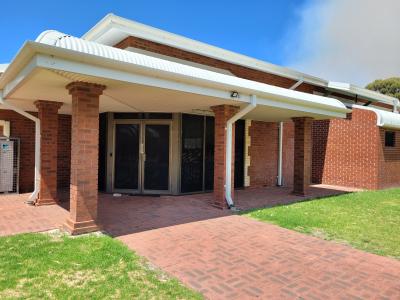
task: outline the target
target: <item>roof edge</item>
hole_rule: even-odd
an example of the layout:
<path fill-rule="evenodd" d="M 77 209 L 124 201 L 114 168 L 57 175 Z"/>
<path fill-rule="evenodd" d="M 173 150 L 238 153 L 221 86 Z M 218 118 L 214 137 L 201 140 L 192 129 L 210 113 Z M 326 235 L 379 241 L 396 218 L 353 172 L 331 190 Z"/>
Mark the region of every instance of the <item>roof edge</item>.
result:
<path fill-rule="evenodd" d="M 248 56 L 192 39 L 150 26 L 109 13 L 81 37 L 82 39 L 103 43 L 111 46 L 120 41 L 113 41 L 105 36 L 113 30 L 119 30 L 125 38 L 129 36 L 134 36 L 147 39 L 152 41 L 209 57 L 236 64 L 295 80 L 302 80 L 308 83 L 320 86 L 326 86 L 328 81 L 324 79 L 274 64 Z"/>

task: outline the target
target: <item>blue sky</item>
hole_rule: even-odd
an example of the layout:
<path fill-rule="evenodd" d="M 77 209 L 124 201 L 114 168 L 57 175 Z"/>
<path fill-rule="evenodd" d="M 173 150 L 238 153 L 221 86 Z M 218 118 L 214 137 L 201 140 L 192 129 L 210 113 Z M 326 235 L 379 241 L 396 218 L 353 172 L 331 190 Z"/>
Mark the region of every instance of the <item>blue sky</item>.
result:
<path fill-rule="evenodd" d="M 43 31 L 47 29 L 55 29 L 76 36 L 81 36 L 106 14 L 110 12 L 156 27 L 241 53 L 279 64 L 285 63 L 285 59 L 282 47 L 282 39 L 290 29 L 292 24 L 298 22 L 296 12 L 304 1 L 294 0 L 268 1 L 234 1 L 230 0 L 216 1 L 207 0 L 197 1 L 157 1 L 153 0 L 141 1 L 111 1 L 101 0 L 59 1 L 55 0 L 47 1 L 18 1 L 2 1 L 2 11 L 8 11 L 0 17 L 0 35 L 2 40 L 8 42 L 1 45 L 0 62 L 9 62 L 25 40 L 33 40 Z"/>
<path fill-rule="evenodd" d="M 400 35 L 399 0 L 249 0 L 245 1 L 225 0 L 180 1 L 142 0 L 79 0 L 59 1 L 55 0 L 17 1 L 3 0 L 1 4 L 0 31 L 1 44 L 0 53 L 0 63 L 8 63 L 26 40 L 34 40 L 43 30 L 54 29 L 76 36 L 81 36 L 109 12 L 175 33 L 263 60 L 289 67 L 330 80 L 349 82 L 362 86 L 375 79 L 400 75 Z"/>

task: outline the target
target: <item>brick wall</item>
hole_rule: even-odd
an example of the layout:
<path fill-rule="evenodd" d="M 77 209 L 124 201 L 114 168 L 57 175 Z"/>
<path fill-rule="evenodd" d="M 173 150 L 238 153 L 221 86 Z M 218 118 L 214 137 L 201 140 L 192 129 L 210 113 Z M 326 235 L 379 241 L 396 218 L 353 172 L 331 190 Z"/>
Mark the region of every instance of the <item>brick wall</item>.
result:
<path fill-rule="evenodd" d="M 359 109 L 354 109 L 347 119 L 333 119 L 328 122 L 314 121 L 313 128 L 313 180 L 318 183 L 372 189 L 379 188 L 378 172 L 379 168 L 379 155 L 381 146 L 379 129 L 376 125 L 376 114 L 370 111 Z"/>
<path fill-rule="evenodd" d="M 312 154 L 312 180 L 311 178 L 312 183 L 322 183 L 324 165 L 325 163 L 325 157 L 329 130 L 330 120 L 314 120 L 312 128 L 313 143 Z"/>
<path fill-rule="evenodd" d="M 379 170 L 379 179 L 378 188 L 387 188 L 391 187 L 400 186 L 400 131 L 395 131 L 395 147 L 385 147 L 385 129 L 379 128 L 380 139 L 378 147 L 379 147 L 379 163 L 380 161 Z"/>
<path fill-rule="evenodd" d="M 250 187 L 275 186 L 277 182 L 278 162 L 278 133 L 279 127 L 278 123 L 270 122 L 252 121 L 249 130 L 249 134 L 251 142 L 248 147 L 248 151 L 250 158 L 250 162 L 248 168 L 248 174 L 250 178 Z M 283 141 L 283 152 L 282 156 L 283 160 L 283 164 L 282 168 L 284 181 L 284 186 L 293 186 L 293 172 L 294 150 L 294 129 L 293 122 L 284 122 Z"/>
<path fill-rule="evenodd" d="M 283 182 L 284 186 L 293 186 L 293 175 L 294 170 L 293 166 L 294 162 L 294 126 L 293 122 L 284 122 L 283 139 L 283 156 L 282 154 L 283 159 L 282 163 L 283 163 L 282 169 L 283 177 Z"/>
<path fill-rule="evenodd" d="M 272 186 L 276 185 L 277 167 L 278 131 L 278 124 L 270 122 L 262 122 L 253 120 L 249 129 L 249 133 L 251 140 L 251 144 L 248 150 L 251 158 L 249 167 L 248 168 L 248 173 L 250 177 L 250 187 Z"/>
<path fill-rule="evenodd" d="M 34 167 L 35 129 L 34 122 L 10 110 L 0 110 L 0 120 L 10 121 L 10 129 L 11 137 L 20 138 L 20 173 L 19 180 L 20 192 L 24 193 L 33 191 L 34 181 Z M 70 155 L 70 128 L 70 116 L 66 115 L 59 115 L 59 123 L 58 156 L 58 181 L 61 186 L 69 186 L 69 161 L 67 162 Z M 36 113 L 32 113 L 33 115 L 37 115 Z"/>
<path fill-rule="evenodd" d="M 238 77 L 269 84 L 287 88 L 288 88 L 298 81 L 295 80 L 267 73 L 261 71 L 238 65 L 226 62 L 180 49 L 165 45 L 139 38 L 130 36 L 113 46 L 121 49 L 125 49 L 131 47 L 159 54 L 181 59 L 196 63 L 197 63 L 212 67 L 226 70 Z M 299 86 L 297 90 L 311 93 L 315 90 L 323 93 L 323 89 L 305 83 Z"/>

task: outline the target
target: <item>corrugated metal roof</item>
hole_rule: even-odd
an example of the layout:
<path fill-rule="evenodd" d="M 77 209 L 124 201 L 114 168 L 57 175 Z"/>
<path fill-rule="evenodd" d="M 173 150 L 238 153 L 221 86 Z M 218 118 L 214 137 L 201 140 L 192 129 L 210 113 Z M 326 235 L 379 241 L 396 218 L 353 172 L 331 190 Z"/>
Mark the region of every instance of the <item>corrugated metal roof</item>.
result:
<path fill-rule="evenodd" d="M 295 91 L 236 77 L 223 74 L 158 58 L 128 51 L 85 40 L 52 30 L 43 32 L 37 39 L 36 42 L 42 43 L 95 56 L 116 61 L 134 65 L 140 67 L 144 70 L 158 71 L 158 72 L 169 76 L 174 79 L 187 78 L 196 80 L 199 82 L 210 83 L 248 90 L 248 91 L 265 97 L 272 96 L 280 96 L 290 101 L 300 102 L 304 105 L 325 107 L 342 111 L 346 109 L 342 102 L 336 99 Z"/>

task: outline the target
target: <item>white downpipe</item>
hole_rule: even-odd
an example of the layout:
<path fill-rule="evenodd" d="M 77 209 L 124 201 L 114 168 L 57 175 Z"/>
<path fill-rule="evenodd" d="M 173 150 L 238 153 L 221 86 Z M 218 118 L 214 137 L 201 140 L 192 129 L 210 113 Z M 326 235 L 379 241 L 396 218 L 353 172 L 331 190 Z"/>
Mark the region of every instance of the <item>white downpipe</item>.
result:
<path fill-rule="evenodd" d="M 0 104 L 9 109 L 14 111 L 35 122 L 35 165 L 34 186 L 34 190 L 29 197 L 27 201 L 29 203 L 34 203 L 37 199 L 39 193 L 40 187 L 40 130 L 40 119 L 21 109 L 14 106 L 3 99 L 3 92 L 4 91 L 0 90 Z"/>
<path fill-rule="evenodd" d="M 238 120 L 254 109 L 257 105 L 257 98 L 255 95 L 251 95 L 251 101 L 248 105 L 238 112 L 227 121 L 226 146 L 226 171 L 225 178 L 226 176 L 225 191 L 225 198 L 229 208 L 234 207 L 234 204 L 231 193 L 232 183 L 232 178 L 231 174 L 232 170 L 232 132 L 233 124 Z"/>
<path fill-rule="evenodd" d="M 283 122 L 279 122 L 279 127 L 278 146 L 278 171 L 277 186 L 283 186 L 283 166 L 282 168 L 283 160 L 283 132 L 284 126 Z"/>
<path fill-rule="evenodd" d="M 279 126 L 278 145 L 278 171 L 277 182 L 277 186 L 283 186 L 283 134 L 284 126 L 283 122 L 279 122 Z M 294 90 L 304 82 L 304 81 L 305 80 L 301 79 L 298 81 L 288 89 L 293 90 Z"/>

